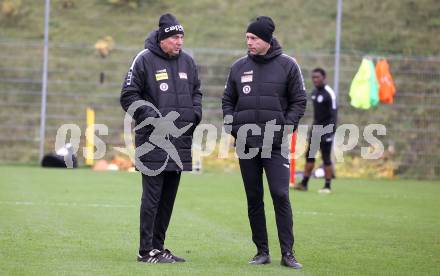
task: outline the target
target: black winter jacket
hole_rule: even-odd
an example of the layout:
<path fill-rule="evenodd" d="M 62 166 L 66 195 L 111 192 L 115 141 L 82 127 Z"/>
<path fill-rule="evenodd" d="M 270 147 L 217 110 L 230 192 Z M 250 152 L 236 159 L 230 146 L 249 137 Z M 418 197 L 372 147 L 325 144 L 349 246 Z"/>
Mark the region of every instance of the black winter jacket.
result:
<path fill-rule="evenodd" d="M 137 54 L 131 66 L 123 84 L 120 99 L 121 106 L 126 111 L 133 102 L 140 100 L 145 100 L 151 103 L 160 111 L 160 115 L 151 107 L 143 106 L 136 111 L 133 117 L 137 125 L 147 118 L 165 117 L 170 111 L 176 111 L 181 115 L 174 121 L 177 128 L 182 128 L 193 122 L 192 127 L 178 138 L 167 136 L 178 152 L 184 168 L 179 167 L 170 157 L 164 171 L 187 171 L 192 169 L 192 156 L 191 152 L 193 132 L 196 126 L 201 120 L 202 115 L 200 83 L 197 67 L 193 59 L 183 51 L 177 56 L 171 57 L 164 53 L 159 45 L 157 37 L 158 33 L 154 31 L 147 38 L 145 42 L 145 49 Z M 156 146 L 153 150 L 140 157 L 141 162 L 151 170 L 157 170 L 165 163 L 168 158 L 167 152 L 161 148 Z M 137 148 L 146 142 L 150 142 L 150 135 L 154 128 L 151 124 L 136 131 L 135 144 Z"/>
<path fill-rule="evenodd" d="M 279 146 L 282 142 L 284 125 L 293 125 L 296 130 L 300 119 L 304 113 L 306 106 L 306 93 L 302 74 L 299 66 L 293 58 L 282 53 L 282 48 L 274 37 L 266 56 L 248 55 L 236 61 L 231 68 L 226 85 L 222 102 L 223 116 L 229 115 L 233 116 L 232 130 L 231 134 L 236 138 L 238 129 L 245 124 L 257 124 L 261 129 L 261 135 L 248 135 L 246 139 L 246 145 L 252 147 L 262 147 L 265 122 L 275 119 L 277 124 L 282 126 L 280 131 L 275 132 L 274 137 L 274 147 Z"/>

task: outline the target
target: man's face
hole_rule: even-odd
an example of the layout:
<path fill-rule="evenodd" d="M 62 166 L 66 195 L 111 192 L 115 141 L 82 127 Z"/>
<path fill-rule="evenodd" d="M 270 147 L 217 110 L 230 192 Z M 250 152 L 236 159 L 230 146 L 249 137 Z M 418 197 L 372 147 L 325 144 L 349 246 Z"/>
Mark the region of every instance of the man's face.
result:
<path fill-rule="evenodd" d="M 325 77 L 319 72 L 312 72 L 312 81 L 314 86 L 316 87 L 320 87 L 324 86 L 325 81 Z"/>
<path fill-rule="evenodd" d="M 250 54 L 255 55 L 265 55 L 270 47 L 270 44 L 265 41 L 261 39 L 257 36 L 251 33 L 246 33 L 246 41 L 248 50 Z"/>
<path fill-rule="evenodd" d="M 167 54 L 171 56 L 174 56 L 179 54 L 183 45 L 184 36 L 181 34 L 176 34 L 172 36 L 160 41 L 160 46 L 163 51 Z"/>

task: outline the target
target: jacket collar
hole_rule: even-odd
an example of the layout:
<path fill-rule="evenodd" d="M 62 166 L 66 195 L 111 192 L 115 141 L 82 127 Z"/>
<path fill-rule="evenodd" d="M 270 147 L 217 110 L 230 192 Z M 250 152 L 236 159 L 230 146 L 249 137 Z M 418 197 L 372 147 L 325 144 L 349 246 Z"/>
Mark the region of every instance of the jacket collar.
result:
<path fill-rule="evenodd" d="M 248 56 L 254 61 L 258 63 L 267 63 L 271 61 L 273 59 L 282 54 L 282 48 L 275 37 L 273 37 L 271 44 L 270 42 L 270 47 L 268 51 L 265 55 L 253 55 L 248 52 Z"/>

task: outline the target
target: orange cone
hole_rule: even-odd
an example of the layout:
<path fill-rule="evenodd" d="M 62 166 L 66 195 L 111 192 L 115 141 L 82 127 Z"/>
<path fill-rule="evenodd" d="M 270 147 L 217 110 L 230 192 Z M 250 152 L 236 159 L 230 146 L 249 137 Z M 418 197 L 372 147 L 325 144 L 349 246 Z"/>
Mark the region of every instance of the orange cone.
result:
<path fill-rule="evenodd" d="M 297 135 L 296 130 L 292 135 L 290 151 L 291 154 L 290 159 L 290 184 L 289 184 L 292 188 L 295 184 L 295 161 L 294 156 L 296 145 L 296 143 Z"/>

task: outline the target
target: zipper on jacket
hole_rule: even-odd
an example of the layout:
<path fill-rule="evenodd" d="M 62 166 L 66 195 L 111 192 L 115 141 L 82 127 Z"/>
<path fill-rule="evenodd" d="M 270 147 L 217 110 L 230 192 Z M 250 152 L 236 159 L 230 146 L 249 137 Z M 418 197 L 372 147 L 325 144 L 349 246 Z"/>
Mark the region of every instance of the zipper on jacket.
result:
<path fill-rule="evenodd" d="M 173 62 L 175 65 L 177 69 L 177 75 L 175 74 L 174 69 L 174 64 L 172 64 L 171 68 L 171 72 L 173 84 L 175 90 L 176 100 L 176 106 L 179 107 L 179 101 L 178 88 L 176 84 L 176 80 L 178 73 L 178 59 L 174 59 Z M 183 114 L 178 114 L 181 115 Z"/>
<path fill-rule="evenodd" d="M 257 87 L 260 85 L 255 84 L 254 87 L 255 91 L 256 89 L 258 93 L 256 94 L 257 98 L 256 103 L 257 107 L 256 112 L 256 121 L 257 125 L 260 124 L 259 119 L 260 102 L 260 93 L 257 89 Z M 258 73 L 256 69 L 255 72 L 255 73 Z M 257 75 L 259 74 L 255 74 Z"/>

